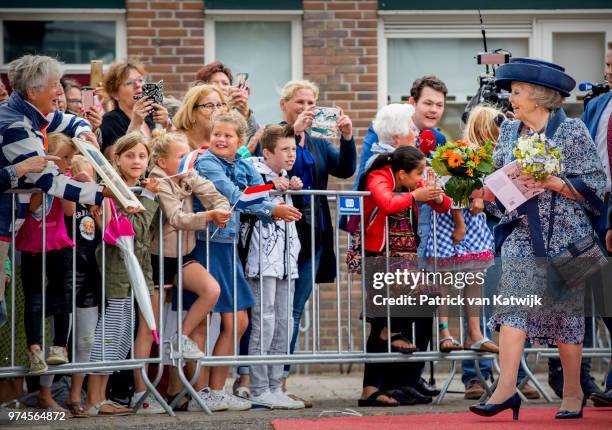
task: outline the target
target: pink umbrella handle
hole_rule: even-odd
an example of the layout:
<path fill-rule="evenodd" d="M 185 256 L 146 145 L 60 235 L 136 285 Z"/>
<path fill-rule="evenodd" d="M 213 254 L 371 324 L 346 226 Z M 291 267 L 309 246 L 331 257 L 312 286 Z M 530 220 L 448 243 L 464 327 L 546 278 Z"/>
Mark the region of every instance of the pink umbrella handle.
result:
<path fill-rule="evenodd" d="M 158 345 L 160 344 L 160 340 L 159 339 L 157 330 L 153 330 L 152 333 L 154 340 L 157 346 Z"/>

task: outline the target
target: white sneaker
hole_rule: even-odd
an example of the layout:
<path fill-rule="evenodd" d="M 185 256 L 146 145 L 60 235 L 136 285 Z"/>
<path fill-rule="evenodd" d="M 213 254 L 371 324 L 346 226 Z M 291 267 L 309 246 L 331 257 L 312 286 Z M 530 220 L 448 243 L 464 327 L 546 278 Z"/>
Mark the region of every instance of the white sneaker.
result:
<path fill-rule="evenodd" d="M 204 358 L 205 356 L 204 352 L 201 351 L 196 343 L 186 335 L 181 335 L 182 343 L 182 348 L 183 358 L 187 360 L 196 360 Z M 175 351 L 178 351 L 178 342 L 176 338 L 173 343 Z"/>
<path fill-rule="evenodd" d="M 267 390 L 258 395 L 251 394 L 249 400 L 256 404 L 260 404 L 263 406 L 267 406 L 271 408 L 278 408 L 278 401 L 274 395 L 268 390 Z"/>
<path fill-rule="evenodd" d="M 211 390 L 209 399 L 208 401 L 215 405 L 218 404 L 227 406 L 227 410 L 234 411 L 241 411 L 250 409 L 252 405 L 249 401 L 233 395 L 229 393 L 224 390 Z"/>
<path fill-rule="evenodd" d="M 305 408 L 305 404 L 301 401 L 295 400 L 286 395 L 280 388 L 271 392 L 272 396 L 276 397 L 276 403 L 274 404 L 274 408 L 279 409 L 301 409 Z"/>
<path fill-rule="evenodd" d="M 162 414 L 167 413 L 155 397 L 149 395 L 142 404 L 136 411 L 137 414 Z M 130 408 L 134 408 L 134 407 L 139 399 L 133 398 L 130 404 Z"/>
<path fill-rule="evenodd" d="M 211 390 L 207 387 L 198 392 L 198 395 L 207 406 L 211 412 L 216 412 L 223 411 L 228 409 L 228 405 L 219 402 L 215 402 L 211 401 Z M 190 399 L 187 409 L 190 412 L 203 412 L 200 406 L 194 399 Z"/>

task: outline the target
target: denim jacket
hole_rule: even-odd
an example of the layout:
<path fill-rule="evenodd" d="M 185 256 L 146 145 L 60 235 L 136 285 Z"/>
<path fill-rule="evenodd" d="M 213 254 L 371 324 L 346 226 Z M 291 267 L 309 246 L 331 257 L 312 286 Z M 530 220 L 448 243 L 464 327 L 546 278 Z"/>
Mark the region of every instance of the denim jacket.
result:
<path fill-rule="evenodd" d="M 232 162 L 218 157 L 207 149 L 196 161 L 194 167 L 199 174 L 213 183 L 216 189 L 228 199 L 231 206 L 234 206 L 242 194 L 243 190 L 249 186 L 264 185 L 263 179 L 251 163 L 243 159 L 237 154 Z M 240 224 L 240 212 L 256 215 L 264 223 L 272 222 L 272 210 L 276 205 L 267 199 L 261 203 L 252 205 L 241 210 L 234 208 L 232 216 L 224 229 L 220 229 L 211 241 L 225 243 L 232 243 L 236 237 L 237 228 Z M 206 210 L 198 199 L 193 199 L 194 212 Z M 197 240 L 206 240 L 206 231 L 197 231 Z M 211 236 L 216 231 L 216 227 L 212 226 L 208 229 Z"/>

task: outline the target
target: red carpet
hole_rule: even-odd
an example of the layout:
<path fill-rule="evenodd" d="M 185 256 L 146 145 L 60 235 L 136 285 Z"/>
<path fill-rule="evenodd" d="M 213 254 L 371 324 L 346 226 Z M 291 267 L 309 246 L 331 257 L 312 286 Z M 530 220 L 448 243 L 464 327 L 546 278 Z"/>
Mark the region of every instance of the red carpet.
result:
<path fill-rule="evenodd" d="M 487 418 L 478 416 L 469 412 L 453 413 L 370 416 L 356 417 L 352 416 L 312 419 L 300 419 L 272 420 L 271 424 L 275 430 L 370 430 L 374 429 L 383 430 L 402 430 L 411 428 L 422 430 L 457 430 L 490 429 L 500 430 L 511 429 L 529 429 L 546 430 L 569 429 L 608 430 L 612 429 L 612 408 L 599 408 L 587 407 L 584 411 L 584 418 L 575 420 L 555 420 L 554 415 L 557 409 L 553 408 L 525 408 L 520 410 L 519 420 L 513 422 L 511 410 L 505 411 L 494 417 Z"/>

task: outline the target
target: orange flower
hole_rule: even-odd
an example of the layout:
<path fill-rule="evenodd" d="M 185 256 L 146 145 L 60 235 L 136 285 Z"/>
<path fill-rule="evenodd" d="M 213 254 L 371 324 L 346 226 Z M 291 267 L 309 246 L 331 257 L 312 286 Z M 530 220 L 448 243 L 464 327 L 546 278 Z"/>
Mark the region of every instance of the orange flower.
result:
<path fill-rule="evenodd" d="M 452 168 L 459 167 L 463 162 L 462 157 L 458 154 L 453 152 L 449 157 L 448 161 L 448 165 Z"/>
<path fill-rule="evenodd" d="M 468 168 L 466 173 L 467 173 L 468 176 L 472 177 L 474 172 L 472 168 Z"/>
<path fill-rule="evenodd" d="M 486 158 L 487 157 L 487 153 L 484 147 L 481 147 L 480 149 L 480 153 L 483 158 Z"/>
<path fill-rule="evenodd" d="M 481 160 L 479 155 L 473 154 L 472 157 L 471 156 L 473 162 L 477 165 L 479 164 Z"/>
<path fill-rule="evenodd" d="M 460 140 L 455 140 L 454 143 L 459 146 L 466 147 L 464 146 L 469 146 L 464 141 Z"/>
<path fill-rule="evenodd" d="M 450 150 L 446 150 L 442 152 L 441 157 L 443 159 L 447 159 L 454 153 Z"/>

